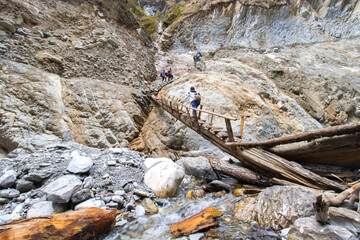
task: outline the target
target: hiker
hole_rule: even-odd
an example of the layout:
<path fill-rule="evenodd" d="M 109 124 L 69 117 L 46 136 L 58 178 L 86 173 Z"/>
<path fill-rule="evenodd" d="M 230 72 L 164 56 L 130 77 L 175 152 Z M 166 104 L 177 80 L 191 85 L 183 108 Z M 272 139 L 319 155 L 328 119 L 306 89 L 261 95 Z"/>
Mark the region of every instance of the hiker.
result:
<path fill-rule="evenodd" d="M 200 105 L 201 99 L 200 93 L 197 92 L 193 86 L 190 88 L 190 92 L 188 92 L 187 96 L 181 101 L 179 102 L 181 103 L 186 102 L 184 101 L 190 100 L 191 106 L 192 108 L 196 108 Z M 198 113 L 194 110 L 192 112 L 193 117 L 194 115 Z"/>
<path fill-rule="evenodd" d="M 224 44 L 220 43 L 220 47 L 223 47 L 223 45 Z"/>
<path fill-rule="evenodd" d="M 196 65 L 196 63 L 200 61 L 200 60 L 199 56 L 195 55 L 193 56 L 194 62 L 195 67 Z"/>
<path fill-rule="evenodd" d="M 166 77 L 165 70 L 163 70 L 160 75 L 162 79 L 162 82 L 165 82 L 166 81 Z"/>
<path fill-rule="evenodd" d="M 202 56 L 200 51 L 198 51 L 197 54 L 198 58 L 200 58 Z"/>
<path fill-rule="evenodd" d="M 169 81 L 173 80 L 173 76 L 171 68 L 167 71 L 168 82 L 171 82 Z"/>

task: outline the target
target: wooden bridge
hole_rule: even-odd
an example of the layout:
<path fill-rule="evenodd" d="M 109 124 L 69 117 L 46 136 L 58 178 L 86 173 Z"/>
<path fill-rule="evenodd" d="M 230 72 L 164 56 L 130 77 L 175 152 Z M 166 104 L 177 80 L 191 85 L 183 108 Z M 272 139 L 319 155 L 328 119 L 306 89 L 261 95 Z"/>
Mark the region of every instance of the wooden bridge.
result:
<path fill-rule="evenodd" d="M 205 110 L 201 104 L 197 110 L 193 108 L 189 105 L 182 104 L 174 97 L 168 97 L 160 95 L 159 97 L 152 96 L 152 100 L 175 118 L 227 153 L 238 159 L 247 167 L 256 172 L 251 172 L 240 170 L 240 173 L 232 173 L 239 179 L 254 184 L 262 185 L 266 181 L 263 176 L 270 179 L 271 183 L 290 185 L 298 184 L 318 189 L 323 189 L 344 190 L 347 186 L 316 174 L 291 161 L 296 161 L 302 164 L 307 163 L 334 165 L 344 166 L 354 168 L 360 168 L 360 123 L 351 124 L 321 129 L 285 137 L 273 139 L 267 141 L 249 142 L 243 142 L 243 132 L 245 123 L 246 115 L 241 115 L 237 118 L 216 113 L 212 110 Z M 231 174 L 234 170 L 235 165 L 221 166 L 217 160 L 213 160 L 212 164 Z M 213 121 L 215 117 L 223 119 L 225 124 L 225 129 L 214 126 Z M 232 128 L 231 121 L 240 121 L 240 131 L 235 134 Z M 208 114 L 209 118 L 208 122 L 201 118 L 204 113 Z M 291 143 L 300 144 L 300 146 L 293 147 Z M 196 114 L 192 115 L 192 111 L 196 111 Z"/>

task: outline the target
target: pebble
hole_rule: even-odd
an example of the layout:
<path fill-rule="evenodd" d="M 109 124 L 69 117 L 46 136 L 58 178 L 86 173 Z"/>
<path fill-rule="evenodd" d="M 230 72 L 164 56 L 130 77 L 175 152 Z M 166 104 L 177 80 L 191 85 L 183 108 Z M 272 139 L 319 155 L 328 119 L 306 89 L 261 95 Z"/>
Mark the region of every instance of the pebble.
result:
<path fill-rule="evenodd" d="M 116 165 L 116 161 L 108 161 L 107 164 L 109 166 L 115 166 Z"/>
<path fill-rule="evenodd" d="M 51 165 L 50 163 L 40 163 L 39 166 L 42 167 L 47 167 Z"/>

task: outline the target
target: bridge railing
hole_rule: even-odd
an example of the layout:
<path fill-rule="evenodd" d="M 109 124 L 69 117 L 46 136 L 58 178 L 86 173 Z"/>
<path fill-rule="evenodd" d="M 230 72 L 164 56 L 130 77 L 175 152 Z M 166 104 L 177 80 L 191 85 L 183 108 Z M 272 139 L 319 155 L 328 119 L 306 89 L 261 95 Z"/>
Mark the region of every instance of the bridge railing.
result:
<path fill-rule="evenodd" d="M 202 103 L 198 108 L 192 108 L 190 103 L 187 105 L 183 103 L 180 103 L 180 98 L 175 98 L 174 96 L 168 97 L 161 95 L 158 99 L 163 107 L 167 107 L 169 109 L 175 114 L 177 115 L 179 120 L 181 120 L 181 113 L 185 113 L 190 120 L 189 123 L 192 127 L 196 127 L 196 126 L 193 126 L 193 122 L 191 121 L 192 117 L 193 117 L 197 126 L 198 133 L 201 131 L 200 124 L 201 126 L 201 117 L 202 113 L 207 113 L 210 117 L 210 122 L 205 122 L 202 124 L 207 124 L 212 127 L 214 117 L 224 118 L 227 133 L 228 137 L 228 142 L 235 142 L 234 134 L 232 129 L 231 122 L 239 119 L 233 117 L 220 114 L 214 112 L 214 108 L 211 109 L 211 111 L 203 109 Z M 239 114 L 240 120 L 240 129 L 239 133 L 238 138 L 242 139 L 243 135 L 245 120 L 246 115 Z M 195 114 L 191 115 L 191 110 L 195 111 Z"/>

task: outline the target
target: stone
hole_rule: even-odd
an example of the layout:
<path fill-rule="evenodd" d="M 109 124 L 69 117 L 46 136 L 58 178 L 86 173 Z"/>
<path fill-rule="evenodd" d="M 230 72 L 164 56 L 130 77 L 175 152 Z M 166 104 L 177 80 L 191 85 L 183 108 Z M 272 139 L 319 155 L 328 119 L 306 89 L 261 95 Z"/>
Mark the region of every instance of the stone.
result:
<path fill-rule="evenodd" d="M 29 204 L 23 203 L 21 203 L 17 205 L 16 206 L 12 212 L 11 215 L 12 221 L 14 221 L 18 220 L 23 219 L 25 210 L 28 205 Z"/>
<path fill-rule="evenodd" d="M 53 206 L 53 202 L 49 201 L 43 201 L 35 203 L 34 204 L 30 206 L 29 210 L 27 212 L 27 218 L 45 217 L 50 216 L 56 213 L 54 210 Z"/>
<path fill-rule="evenodd" d="M 40 183 L 44 180 L 51 176 L 51 173 L 47 172 L 32 172 L 28 174 L 23 177 L 24 180 L 26 180 L 36 183 Z"/>
<path fill-rule="evenodd" d="M 150 214 L 149 215 L 155 214 L 159 212 L 159 210 L 154 202 L 149 198 L 144 198 L 139 204 L 143 207 L 144 207 L 146 214 Z"/>
<path fill-rule="evenodd" d="M 0 214 L 0 224 L 6 223 L 11 221 L 12 220 L 11 215 L 12 214 Z"/>
<path fill-rule="evenodd" d="M 114 202 L 123 204 L 124 202 L 124 197 L 118 195 L 114 195 L 111 197 L 111 201 L 115 201 Z"/>
<path fill-rule="evenodd" d="M 316 192 L 306 188 L 295 186 L 272 186 L 262 191 L 258 196 L 258 200 L 254 206 L 253 215 L 253 220 L 257 221 L 261 227 L 270 227 L 276 230 L 289 227 L 296 219 L 313 215 L 314 214 L 313 203 L 316 199 Z"/>
<path fill-rule="evenodd" d="M 310 217 L 302 218 L 297 219 L 294 223 L 289 230 L 288 235 L 288 239 L 304 239 L 302 240 L 311 239 L 334 240 L 334 239 L 341 240 L 354 240 L 358 239 L 349 231 L 345 228 L 339 226 L 329 225 L 330 224 L 323 225 L 316 221 L 315 216 Z"/>
<path fill-rule="evenodd" d="M 185 175 L 185 172 L 183 168 L 175 163 L 169 159 L 149 159 L 149 158 L 145 160 L 145 164 L 148 168 L 145 174 L 144 179 L 145 184 L 153 191 L 156 196 L 162 198 L 173 197 L 175 194 L 181 182 Z"/>
<path fill-rule="evenodd" d="M 67 168 L 68 171 L 76 174 L 79 173 L 85 173 L 89 171 L 93 165 L 93 160 L 92 162 L 91 158 L 84 156 L 80 156 L 78 152 L 79 151 L 75 151 L 71 153 L 71 160 Z"/>
<path fill-rule="evenodd" d="M 90 176 L 88 177 L 86 177 L 83 182 L 82 187 L 82 188 L 86 189 L 90 189 L 92 188 L 94 183 L 94 179 Z"/>
<path fill-rule="evenodd" d="M 10 200 L 11 199 L 5 198 L 1 198 L 0 196 L 0 204 L 5 204 L 9 202 Z"/>
<path fill-rule="evenodd" d="M 6 198 L 11 199 L 16 198 L 20 196 L 20 192 L 18 190 L 14 189 L 2 189 L 4 190 L 0 190 L 0 197 L 2 198 Z"/>
<path fill-rule="evenodd" d="M 176 161 L 176 164 L 178 164 L 184 168 L 187 175 L 191 175 L 198 179 L 200 179 L 209 182 L 215 180 L 219 179 L 218 178 L 216 174 L 210 164 L 207 158 L 205 157 L 199 156 L 201 157 L 183 157 Z"/>
<path fill-rule="evenodd" d="M 135 207 L 135 215 L 138 217 L 143 216 L 147 213 L 146 212 L 144 207 L 140 205 L 139 205 Z"/>
<path fill-rule="evenodd" d="M 89 199 L 75 206 L 74 209 L 76 211 L 78 210 L 92 207 L 103 208 L 106 206 L 103 200 L 99 200 L 94 198 L 90 198 L 92 199 Z"/>
<path fill-rule="evenodd" d="M 73 175 L 65 175 L 51 182 L 45 186 L 42 190 L 47 195 L 47 199 L 56 203 L 65 203 L 69 202 L 74 191 L 80 187 L 82 183 L 81 181 L 77 176 Z"/>
<path fill-rule="evenodd" d="M 211 192 L 223 191 L 229 192 L 231 191 L 231 187 L 230 185 L 219 180 L 215 180 L 206 185 L 206 191 Z"/>
<path fill-rule="evenodd" d="M 109 166 L 116 166 L 116 161 L 108 161 L 107 164 Z"/>
<path fill-rule="evenodd" d="M 205 195 L 205 191 L 202 189 L 197 189 L 195 190 L 188 190 L 185 195 L 188 198 L 192 199 L 195 198 L 193 199 L 201 198 Z"/>
<path fill-rule="evenodd" d="M 23 179 L 19 179 L 16 183 L 16 189 L 20 191 L 21 193 L 30 191 L 31 190 L 36 188 L 33 182 Z"/>
<path fill-rule="evenodd" d="M 118 208 L 119 206 L 120 205 L 116 202 L 111 201 L 105 205 L 108 206 L 110 208 Z"/>
<path fill-rule="evenodd" d="M 54 56 L 48 53 L 38 53 L 35 55 L 35 59 L 36 59 L 41 62 L 42 61 L 47 60 L 60 64 L 62 64 L 62 62 L 61 58 Z"/>
<path fill-rule="evenodd" d="M 355 235 L 359 234 L 360 232 L 360 214 L 355 211 L 346 208 L 338 207 L 330 207 L 328 212 L 329 214 L 329 221 L 331 225 L 334 225 L 339 226 L 345 228 L 351 232 Z"/>
<path fill-rule="evenodd" d="M 234 218 L 235 218 L 243 222 L 251 222 L 252 218 L 253 210 L 257 201 L 257 197 L 248 197 L 242 199 L 236 203 L 234 205 Z"/>
<path fill-rule="evenodd" d="M 91 193 L 89 189 L 80 189 L 79 191 L 75 191 L 72 196 L 71 199 L 72 202 L 76 204 L 77 203 L 83 202 L 91 198 Z"/>
<path fill-rule="evenodd" d="M 13 170 L 9 170 L 2 173 L 0 179 L 0 187 L 3 188 L 10 188 L 14 186 L 15 184 L 17 175 L 15 171 Z"/>
<path fill-rule="evenodd" d="M 9 31 L 9 32 L 13 34 L 14 32 L 15 34 L 16 28 L 15 30 L 14 23 L 11 21 L 6 19 L 2 19 L 1 21 L 0 19 L 0 29 L 4 29 Z"/>

